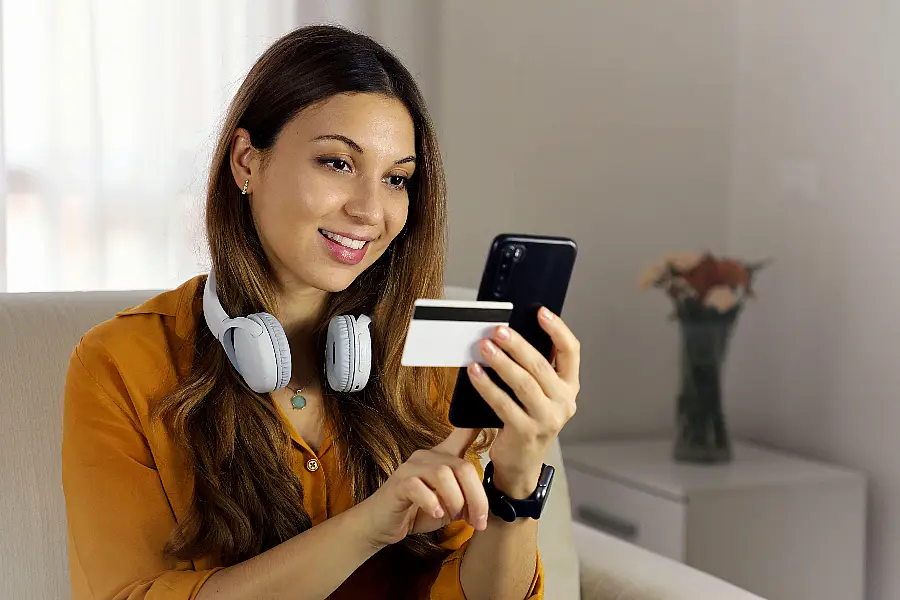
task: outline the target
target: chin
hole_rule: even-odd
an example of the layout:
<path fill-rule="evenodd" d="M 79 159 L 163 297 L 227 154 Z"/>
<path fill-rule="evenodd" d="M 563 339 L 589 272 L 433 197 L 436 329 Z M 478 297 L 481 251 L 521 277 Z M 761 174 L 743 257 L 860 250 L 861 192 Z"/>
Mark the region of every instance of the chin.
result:
<path fill-rule="evenodd" d="M 336 293 L 344 291 L 351 286 L 358 277 L 374 266 L 384 252 L 380 252 L 372 259 L 368 258 L 357 265 L 321 264 L 310 265 L 308 261 L 303 269 L 299 264 L 296 269 L 290 269 L 298 280 L 305 282 L 309 286 L 327 293 Z"/>
<path fill-rule="evenodd" d="M 318 289 L 330 293 L 337 293 L 346 290 L 364 270 L 356 271 L 343 271 L 338 269 L 314 275 L 312 278 L 311 284 Z"/>

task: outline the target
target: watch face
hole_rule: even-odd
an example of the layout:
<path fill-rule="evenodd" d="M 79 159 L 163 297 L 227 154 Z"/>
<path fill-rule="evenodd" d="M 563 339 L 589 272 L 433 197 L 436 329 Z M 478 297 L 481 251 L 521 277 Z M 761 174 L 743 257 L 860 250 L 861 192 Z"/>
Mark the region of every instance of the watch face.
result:
<path fill-rule="evenodd" d="M 536 489 L 535 492 L 535 498 L 539 503 L 542 508 L 550 491 L 555 470 L 554 467 L 547 465 L 543 470 Z"/>

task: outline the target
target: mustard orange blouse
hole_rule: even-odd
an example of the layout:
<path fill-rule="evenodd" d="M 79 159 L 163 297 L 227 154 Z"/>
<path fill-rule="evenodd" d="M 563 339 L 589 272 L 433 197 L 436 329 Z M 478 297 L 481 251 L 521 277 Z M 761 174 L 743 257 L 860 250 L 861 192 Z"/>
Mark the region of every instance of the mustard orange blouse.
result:
<path fill-rule="evenodd" d="M 206 276 L 196 276 L 174 290 L 167 291 L 95 327 L 82 338 L 71 356 L 65 389 L 62 458 L 62 478 L 66 501 L 70 574 L 73 600 L 145 599 L 193 600 L 204 582 L 221 566 L 211 559 L 180 561 L 165 558 L 162 550 L 174 525 L 184 519 L 191 503 L 192 476 L 169 435 L 160 425 L 149 423 L 148 412 L 154 401 L 166 395 L 189 370 L 193 335 L 202 318 L 202 299 L 197 293 Z M 304 487 L 304 504 L 315 526 L 351 507 L 349 490 L 333 471 L 335 451 L 327 434 L 317 456 L 301 438 L 279 409 L 292 437 L 294 468 Z M 403 578 L 404 567 L 388 546 L 359 567 L 330 597 L 336 599 L 395 599 L 397 578 Z M 461 560 L 474 530 L 463 520 L 446 526 L 444 547 L 453 551 L 431 578 L 430 600 L 465 600 L 459 577 Z M 543 574 L 540 556 L 527 598 L 543 598 Z"/>

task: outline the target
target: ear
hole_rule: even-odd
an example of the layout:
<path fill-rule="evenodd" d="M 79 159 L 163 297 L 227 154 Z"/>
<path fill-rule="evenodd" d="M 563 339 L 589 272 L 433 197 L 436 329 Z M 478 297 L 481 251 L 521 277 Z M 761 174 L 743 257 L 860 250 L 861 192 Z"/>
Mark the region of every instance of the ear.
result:
<path fill-rule="evenodd" d="M 250 134 L 246 129 L 238 128 L 232 137 L 230 151 L 230 164 L 235 183 L 240 191 L 244 188 L 245 182 L 249 180 L 250 184 L 247 191 L 250 193 L 254 182 L 253 175 L 259 173 L 258 168 L 258 153 L 253 147 L 250 140 Z"/>

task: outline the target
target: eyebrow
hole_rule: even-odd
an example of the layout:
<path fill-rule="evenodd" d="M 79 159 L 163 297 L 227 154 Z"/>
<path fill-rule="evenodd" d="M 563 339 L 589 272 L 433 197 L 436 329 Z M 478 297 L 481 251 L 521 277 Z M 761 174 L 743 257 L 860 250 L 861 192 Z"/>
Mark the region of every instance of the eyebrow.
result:
<path fill-rule="evenodd" d="M 347 145 L 356 152 L 360 154 L 364 154 L 364 151 L 359 144 L 350 138 L 339 134 L 326 134 L 315 137 L 312 141 L 329 140 L 339 141 Z M 394 162 L 395 165 L 410 163 L 415 163 L 416 159 L 414 155 L 411 155 Z"/>

